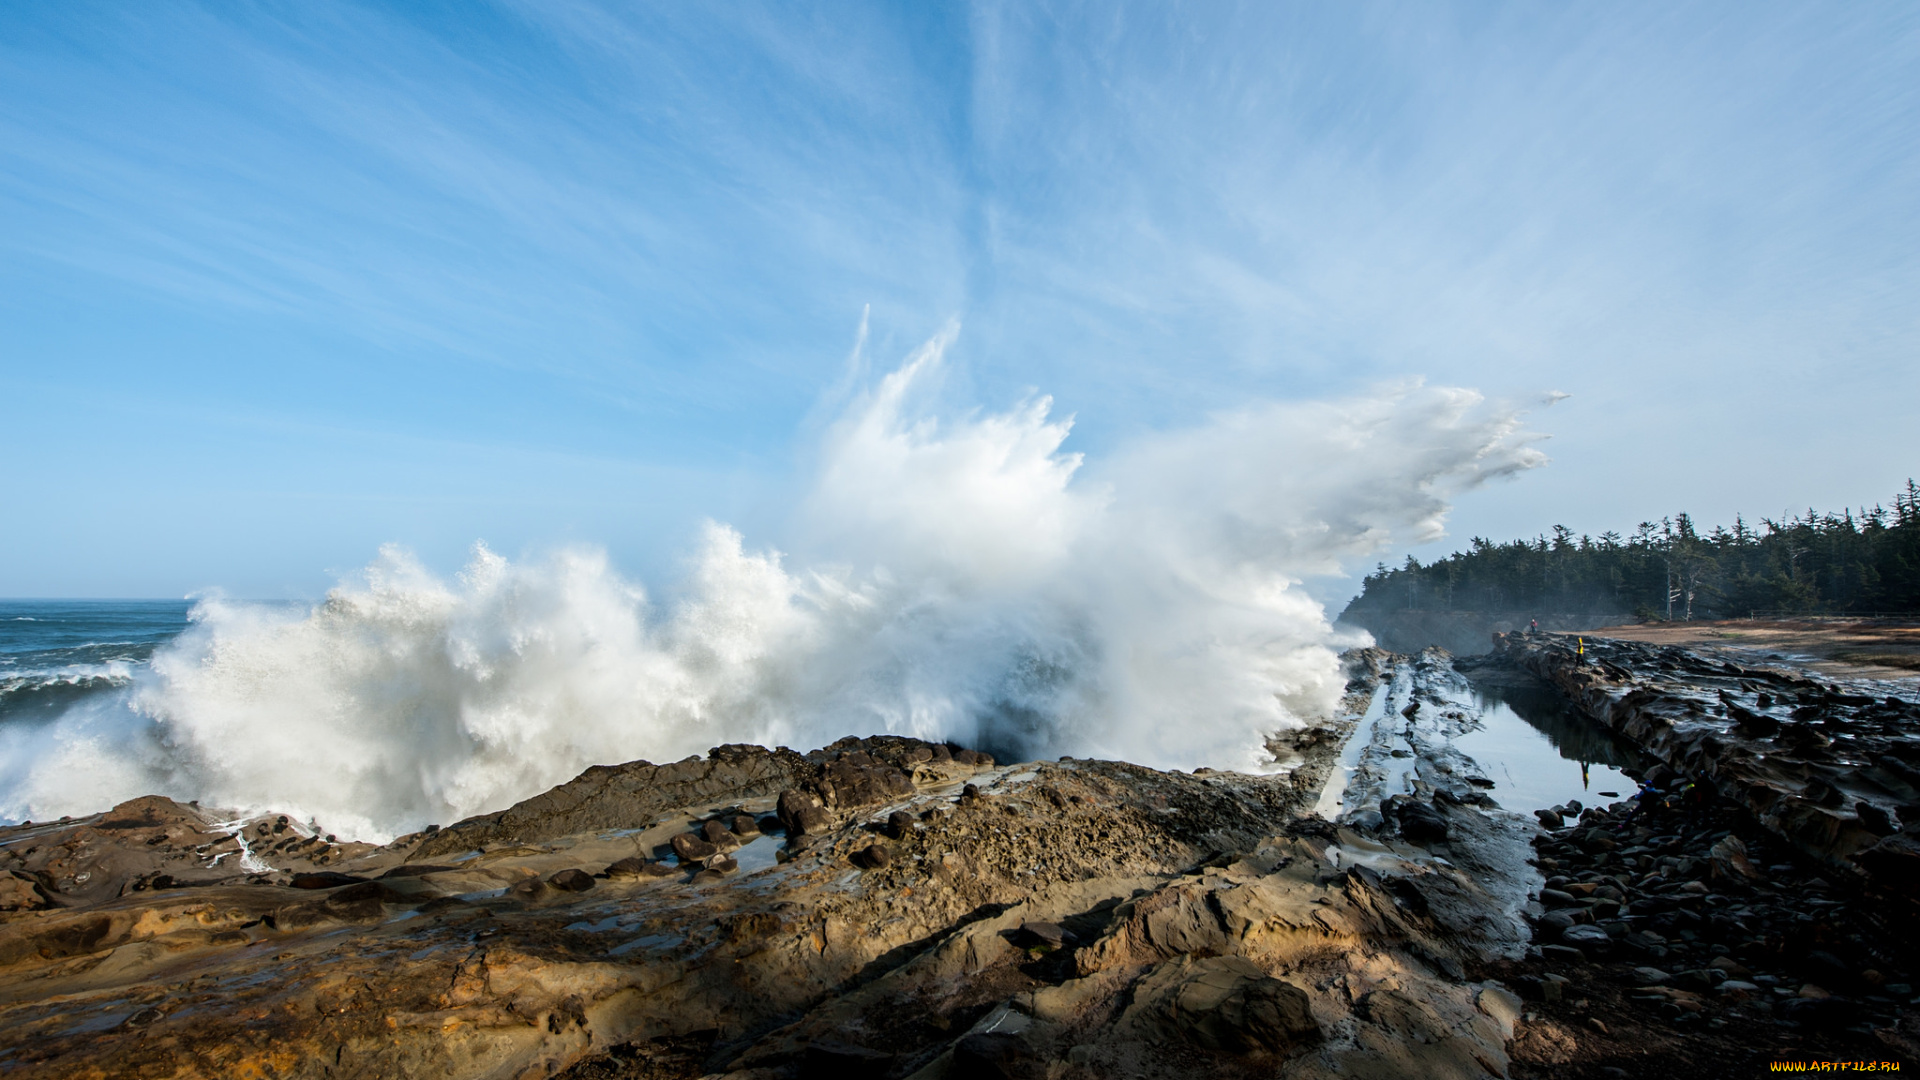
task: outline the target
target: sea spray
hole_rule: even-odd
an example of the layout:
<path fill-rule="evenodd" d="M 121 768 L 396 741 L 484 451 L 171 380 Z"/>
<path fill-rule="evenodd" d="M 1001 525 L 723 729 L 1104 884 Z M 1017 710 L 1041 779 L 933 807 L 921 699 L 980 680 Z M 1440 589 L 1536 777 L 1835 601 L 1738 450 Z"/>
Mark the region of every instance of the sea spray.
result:
<path fill-rule="evenodd" d="M 1007 410 L 940 418 L 927 392 L 951 336 L 941 336 L 852 402 L 821 438 L 813 482 L 781 551 L 751 545 L 726 525 L 708 524 L 674 603 L 659 603 L 592 549 L 572 548 L 513 562 L 481 546 L 453 581 L 434 576 L 396 547 L 308 611 L 203 600 L 189 626 L 111 706 L 96 702 L 53 723 L 0 736 L 0 812 L 18 818 L 89 812 L 149 791 L 250 812 L 283 811 L 342 835 L 373 839 L 507 805 L 601 763 L 674 760 L 726 741 L 815 747 L 847 734 L 894 732 L 984 746 L 1006 756 L 1110 756 L 1162 767 L 1262 768 L 1265 735 L 1324 715 L 1341 691 L 1333 631 L 1321 606 L 1298 587 L 1303 577 L 1334 572 L 1390 542 L 1436 537 L 1453 494 L 1544 460 L 1511 413 L 1489 408 L 1470 392 L 1409 383 L 1343 402 L 1252 404 L 1191 429 L 1149 436 L 1096 463 L 1062 449 L 1072 426 L 1038 396 Z"/>

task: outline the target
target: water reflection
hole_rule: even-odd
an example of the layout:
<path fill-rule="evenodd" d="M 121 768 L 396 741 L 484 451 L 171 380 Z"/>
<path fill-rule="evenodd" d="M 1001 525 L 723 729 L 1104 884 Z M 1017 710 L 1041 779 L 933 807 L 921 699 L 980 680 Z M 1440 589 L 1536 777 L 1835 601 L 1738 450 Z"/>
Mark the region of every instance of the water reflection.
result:
<path fill-rule="evenodd" d="M 1635 762 L 1632 748 L 1577 712 L 1556 689 L 1530 677 L 1503 671 L 1496 674 L 1471 673 L 1475 703 L 1483 728 L 1454 739 L 1455 747 L 1475 760 L 1496 786 L 1491 795 L 1506 809 L 1527 812 L 1577 799 L 1589 805 L 1632 794 L 1637 785 L 1618 770 Z"/>

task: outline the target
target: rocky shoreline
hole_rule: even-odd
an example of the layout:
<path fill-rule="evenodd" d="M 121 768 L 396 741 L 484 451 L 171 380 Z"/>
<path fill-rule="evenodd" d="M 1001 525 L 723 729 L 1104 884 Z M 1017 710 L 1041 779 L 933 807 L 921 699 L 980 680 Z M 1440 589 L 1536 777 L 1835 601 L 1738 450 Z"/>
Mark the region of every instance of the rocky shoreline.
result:
<path fill-rule="evenodd" d="M 85 819 L 0 828 L 0 1070 L 18 1076 L 655 1078 L 1260 1076 L 1317 1077 L 1601 1076 L 1680 1059 L 1734 1074 L 1784 1049 L 1912 1060 L 1909 969 L 1895 939 L 1875 932 L 1872 874 L 1840 875 L 1734 798 L 1648 757 L 1643 797 L 1532 822 L 1495 806 L 1487 778 L 1450 743 L 1473 725 L 1469 687 L 1444 652 L 1410 657 L 1356 652 L 1341 715 L 1272 749 L 1287 768 L 1269 775 L 1165 772 L 1104 761 L 1002 763 L 963 748 L 894 737 L 847 739 L 810 753 L 732 745 L 680 763 L 603 766 L 513 807 L 376 846 L 339 842 L 278 814 L 242 821 L 152 796 Z M 1507 663 L 1553 671 L 1509 647 Z"/>

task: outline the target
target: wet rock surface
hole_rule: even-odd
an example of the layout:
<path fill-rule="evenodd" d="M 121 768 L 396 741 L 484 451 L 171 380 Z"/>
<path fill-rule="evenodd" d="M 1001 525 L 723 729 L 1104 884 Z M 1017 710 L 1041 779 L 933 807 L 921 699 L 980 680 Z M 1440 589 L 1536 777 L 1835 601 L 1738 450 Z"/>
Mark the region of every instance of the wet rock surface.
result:
<path fill-rule="evenodd" d="M 101 820 L 0 830 L 30 900 L 0 918 L 0 1068 L 15 1076 L 646 1077 L 1265 1075 L 1501 1075 L 1509 1036 L 1464 967 L 1524 948 L 1467 873 L 1398 836 L 1365 836 L 1308 814 L 1316 792 L 1289 775 L 1178 774 L 1095 760 L 1004 765 L 964 749 L 887 738 L 846 741 L 808 755 L 723 747 L 709 764 L 600 770 L 510 810 L 315 865 L 273 863 L 185 888 L 105 890 L 69 889 L 39 861 L 48 845 L 118 867 L 124 842 L 101 854 Z M 197 851 L 227 835 L 191 809 L 157 804 L 124 841 L 163 850 L 186 878 L 210 869 Z M 1479 827 L 1442 807 L 1454 843 Z M 637 782 L 658 775 L 672 795 Z"/>
<path fill-rule="evenodd" d="M 843 740 L 813 753 L 722 746 L 702 760 L 597 769 L 513 808 L 375 847 L 332 842 L 277 816 L 239 821 L 153 799 L 81 820 L 1 830 L 0 933 L 0 1070 L 19 1076 L 672 1078 L 1253 1076 L 1314 1077 L 1608 1076 L 1689 1068 L 1700 1075 L 1741 1075 L 1769 1057 L 1911 1060 L 1914 1017 L 1909 968 L 1863 874 L 1840 875 L 1695 778 L 1646 762 L 1647 796 L 1600 808 L 1565 804 L 1536 821 L 1498 809 L 1475 765 L 1450 744 L 1469 725 L 1460 678 L 1443 652 L 1404 658 L 1370 650 L 1351 655 L 1344 711 L 1321 730 L 1276 739 L 1277 774 L 1171 773 L 1100 760 L 1004 764 L 966 749 L 892 737 Z"/>
<path fill-rule="evenodd" d="M 1591 808 L 1574 802 L 1542 812 L 1537 864 L 1545 880 L 1529 910 L 1536 942 L 1524 960 L 1498 962 L 1478 971 L 1521 990 L 1534 1036 L 1514 1043 L 1515 1076 L 1620 1075 L 1654 1068 L 1733 1076 L 1767 1074 L 1772 1062 L 1843 1061 L 1914 1065 L 1920 1054 L 1912 927 L 1904 924 L 1911 895 L 1893 899 L 1891 881 L 1860 865 L 1858 852 L 1871 851 L 1832 800 L 1804 790 L 1813 779 L 1901 806 L 1905 797 L 1859 749 L 1809 755 L 1805 736 L 1777 745 L 1769 737 L 1794 724 L 1818 724 L 1832 743 L 1891 751 L 1920 732 L 1901 719 L 1907 703 L 1788 673 L 1752 672 L 1678 650 L 1599 641 L 1563 642 L 1515 636 L 1497 653 L 1570 689 L 1599 722 L 1643 744 L 1643 766 L 1628 771 L 1642 785 L 1634 797 Z M 1748 708 L 1782 714 L 1776 727 L 1743 717 Z"/>
<path fill-rule="evenodd" d="M 1678 648 L 1620 641 L 1509 634 L 1496 640 L 1496 657 L 1548 679 L 1595 721 L 1632 742 L 1675 775 L 1690 778 L 1746 809 L 1765 828 L 1899 913 L 1889 928 L 1906 936 L 1910 948 L 1920 914 L 1920 837 L 1920 706 L 1909 687 L 1867 682 L 1844 683 L 1773 668 L 1750 668 Z"/>

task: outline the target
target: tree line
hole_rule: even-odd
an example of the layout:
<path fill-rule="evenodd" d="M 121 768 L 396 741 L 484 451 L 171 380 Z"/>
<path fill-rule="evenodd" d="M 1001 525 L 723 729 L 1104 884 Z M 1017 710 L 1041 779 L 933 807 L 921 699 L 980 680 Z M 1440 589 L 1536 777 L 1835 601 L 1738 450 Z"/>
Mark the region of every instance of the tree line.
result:
<path fill-rule="evenodd" d="M 1910 478 L 1891 506 L 1765 520 L 1755 529 L 1738 516 L 1731 527 L 1716 526 L 1704 534 L 1689 513 L 1643 522 L 1628 536 L 1610 530 L 1594 538 L 1555 525 L 1550 535 L 1501 543 L 1474 536 L 1468 548 L 1426 565 L 1411 556 L 1397 569 L 1381 563 L 1346 610 L 1351 613 L 1404 609 L 1589 614 L 1614 613 L 1673 619 L 1744 617 L 1755 611 L 1813 614 L 1920 613 L 1920 490 Z"/>

